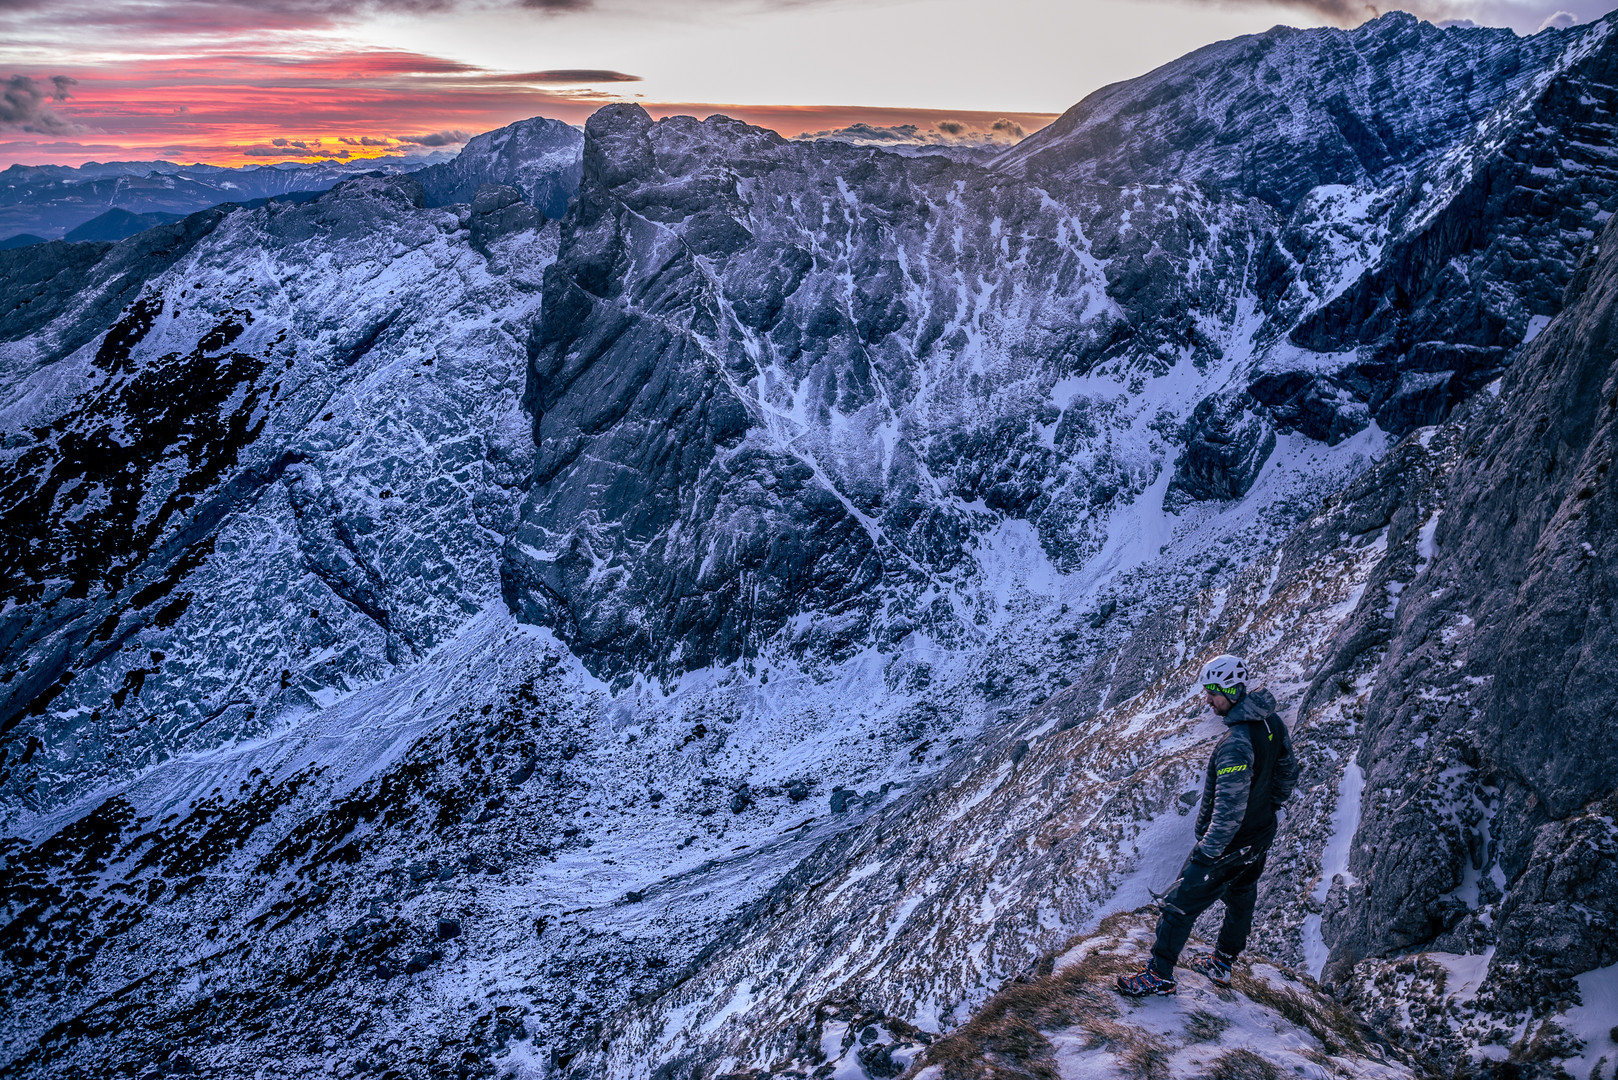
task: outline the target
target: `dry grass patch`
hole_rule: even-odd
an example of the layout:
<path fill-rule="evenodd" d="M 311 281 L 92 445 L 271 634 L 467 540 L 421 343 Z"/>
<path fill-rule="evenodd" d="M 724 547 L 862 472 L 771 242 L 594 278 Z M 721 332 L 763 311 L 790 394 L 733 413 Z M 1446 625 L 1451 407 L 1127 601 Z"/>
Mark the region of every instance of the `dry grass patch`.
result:
<path fill-rule="evenodd" d="M 1185 1029 L 1186 1038 L 1191 1042 L 1208 1042 L 1216 1040 L 1230 1025 L 1230 1019 L 1200 1010 L 1195 1010 L 1189 1014 Z"/>
<path fill-rule="evenodd" d="M 1206 1074 L 1205 1080 L 1281 1080 L 1281 1074 L 1276 1068 L 1253 1051 L 1243 1048 L 1229 1050 L 1215 1062 L 1210 1072 Z"/>
<path fill-rule="evenodd" d="M 1123 1066 L 1142 1080 L 1167 1080 L 1166 1063 L 1170 1053 L 1168 1045 L 1151 1034 L 1118 1022 L 1121 1007 L 1112 987 L 1115 976 L 1135 970 L 1139 963 L 1138 953 L 1127 941 L 1127 929 L 1137 913 L 1120 913 L 1105 920 L 1085 941 L 1111 936 L 1117 938 L 1115 945 L 1097 947 L 1081 960 L 1060 971 L 1007 985 L 989 999 L 965 1025 L 932 1045 L 911 1070 L 938 1065 L 945 1080 L 1058 1080 L 1053 1047 L 1045 1032 L 1074 1027 L 1086 1033 L 1086 1048 L 1103 1048 L 1115 1054 Z M 1044 961 L 1036 970 L 1051 970 Z"/>

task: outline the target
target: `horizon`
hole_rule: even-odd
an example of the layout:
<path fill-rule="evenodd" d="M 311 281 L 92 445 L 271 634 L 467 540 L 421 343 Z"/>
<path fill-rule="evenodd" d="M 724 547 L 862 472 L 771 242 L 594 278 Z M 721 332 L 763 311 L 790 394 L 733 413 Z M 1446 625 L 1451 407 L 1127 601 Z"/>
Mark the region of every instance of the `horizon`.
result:
<path fill-rule="evenodd" d="M 286 0 L 265 11 L 247 1 L 209 5 L 204 13 L 180 0 L 47 3 L 22 0 L 1 16 L 0 167 L 134 161 L 230 167 L 407 158 L 461 148 L 472 136 L 538 115 L 578 125 L 606 103 L 634 101 L 654 116 L 722 114 L 794 137 L 855 127 L 915 127 L 932 141 L 1012 145 L 1104 86 L 1135 78 L 1200 47 L 1279 26 L 1349 28 L 1397 9 L 1435 23 L 1498 26 L 1524 33 L 1587 22 L 1604 15 L 1609 0 L 1567 4 L 1542 0 L 1424 0 L 1387 11 L 1353 0 L 1155 0 L 1147 5 L 1095 0 L 1066 5 L 1010 0 L 989 13 L 957 0 L 894 0 L 860 7 L 841 0 L 710 0 L 675 14 L 648 0 L 422 0 L 402 15 L 373 0 Z"/>

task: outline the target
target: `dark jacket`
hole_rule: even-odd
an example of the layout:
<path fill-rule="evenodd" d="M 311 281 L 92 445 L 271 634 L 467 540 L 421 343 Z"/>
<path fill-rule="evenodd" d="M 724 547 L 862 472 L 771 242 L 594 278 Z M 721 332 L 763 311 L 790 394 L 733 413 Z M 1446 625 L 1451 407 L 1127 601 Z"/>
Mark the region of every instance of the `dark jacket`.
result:
<path fill-rule="evenodd" d="M 1259 841 L 1267 843 L 1273 834 L 1276 810 L 1289 799 L 1296 785 L 1300 769 L 1286 728 L 1275 710 L 1275 698 L 1265 690 L 1244 694 L 1223 720 L 1228 730 L 1210 758 L 1196 830 L 1199 838 L 1197 854 L 1211 862 Z"/>

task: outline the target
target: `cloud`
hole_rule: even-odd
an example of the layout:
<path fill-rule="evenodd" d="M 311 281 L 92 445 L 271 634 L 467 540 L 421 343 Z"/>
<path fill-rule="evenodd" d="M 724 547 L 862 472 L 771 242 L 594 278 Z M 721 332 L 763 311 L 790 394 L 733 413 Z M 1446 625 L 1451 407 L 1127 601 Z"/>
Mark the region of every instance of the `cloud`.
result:
<path fill-rule="evenodd" d="M 1547 16 L 1539 25 L 1540 30 L 1552 28 L 1565 29 L 1579 24 L 1581 20 L 1573 13 L 1563 10 L 1559 10 Z"/>
<path fill-rule="evenodd" d="M 0 13 L 7 17 L 7 37 L 47 47 L 60 46 L 63 38 L 77 36 L 100 43 L 110 34 L 119 35 L 125 47 L 141 42 L 150 43 L 154 51 L 166 52 L 179 42 L 203 43 L 210 40 L 239 39 L 265 33 L 331 32 L 377 17 L 450 15 L 481 11 L 529 12 L 541 17 L 586 12 L 596 7 L 596 0 L 210 0 L 206 4 L 193 0 L 0 0 Z"/>
<path fill-rule="evenodd" d="M 80 130 L 78 126 L 60 117 L 51 106 L 52 102 L 63 101 L 71 97 L 67 89 L 78 81 L 70 77 L 58 75 L 42 80 L 37 80 L 27 75 L 17 74 L 6 79 L 0 92 L 0 130 L 14 129 L 29 133 L 50 134 L 65 134 Z"/>
<path fill-rule="evenodd" d="M 397 141 L 427 147 L 440 147 L 450 145 L 464 144 L 472 137 L 472 133 L 458 130 L 447 130 L 420 135 L 405 135 L 393 136 Z"/>
<path fill-rule="evenodd" d="M 1025 130 L 1022 125 L 1012 120 L 1003 117 L 994 121 L 990 129 L 1018 140 L 1025 138 Z"/>
<path fill-rule="evenodd" d="M 968 130 L 967 125 L 960 121 L 952 119 L 938 121 L 935 127 L 946 135 L 959 136 L 963 134 Z"/>
<path fill-rule="evenodd" d="M 244 43 L 226 42 L 184 57 L 130 55 L 103 68 L 64 69 L 80 79 L 66 114 L 99 143 L 110 141 L 121 147 L 115 151 L 44 144 L 56 137 L 35 132 L 17 137 L 39 147 L 6 155 L 8 159 L 76 164 L 88 159 L 173 157 L 180 146 L 185 160 L 230 164 L 313 157 L 321 146 L 346 148 L 356 157 L 392 152 L 419 154 L 463 145 L 469 135 L 538 115 L 579 125 L 602 104 L 625 95 L 624 72 L 607 69 L 565 69 L 509 73 L 429 54 L 382 48 L 302 48 L 297 41 L 281 40 L 276 52 L 252 52 Z M 858 135 L 874 142 L 951 138 L 933 126 L 942 120 L 965 123 L 970 137 L 1000 143 L 1045 126 L 1056 114 L 852 107 L 783 106 L 647 101 L 654 116 L 721 113 L 790 135 L 866 124 Z M 18 67 L 48 99 L 54 69 Z M 617 82 L 576 85 L 540 80 L 583 77 L 579 73 L 622 76 Z M 370 133 L 411 133 L 409 140 Z M 1012 126 L 994 128 L 998 118 Z"/>
<path fill-rule="evenodd" d="M 234 152 L 247 157 L 272 157 L 281 159 L 298 158 L 325 158 L 346 159 L 351 155 L 349 150 L 323 149 L 317 145 L 313 146 L 304 141 L 277 138 L 272 140 L 270 146 L 253 146 L 242 148 L 236 148 Z"/>
<path fill-rule="evenodd" d="M 643 77 L 605 69 L 559 69 L 506 76 L 497 76 L 500 81 L 518 83 L 571 84 L 585 84 L 611 82 L 641 82 Z"/>

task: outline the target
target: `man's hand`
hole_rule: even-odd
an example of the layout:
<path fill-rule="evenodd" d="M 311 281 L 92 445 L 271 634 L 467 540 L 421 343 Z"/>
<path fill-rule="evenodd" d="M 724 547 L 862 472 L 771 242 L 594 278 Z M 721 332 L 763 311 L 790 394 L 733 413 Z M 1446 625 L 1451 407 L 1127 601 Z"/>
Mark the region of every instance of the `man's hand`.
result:
<path fill-rule="evenodd" d="M 1192 851 L 1181 873 L 1181 880 L 1184 887 L 1196 888 L 1201 886 L 1208 880 L 1213 868 L 1213 860 L 1209 860 L 1202 852 L 1200 846 L 1195 846 Z"/>

